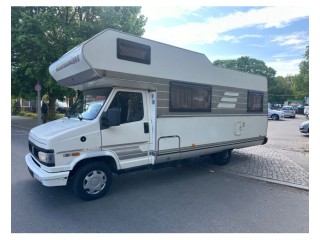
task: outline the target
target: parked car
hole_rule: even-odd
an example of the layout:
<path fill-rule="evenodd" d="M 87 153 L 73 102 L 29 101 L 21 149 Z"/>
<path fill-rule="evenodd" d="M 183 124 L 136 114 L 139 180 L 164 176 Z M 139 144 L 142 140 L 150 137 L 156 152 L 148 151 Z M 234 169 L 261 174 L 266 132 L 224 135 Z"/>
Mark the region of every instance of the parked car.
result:
<path fill-rule="evenodd" d="M 292 107 L 296 114 L 298 111 L 298 104 L 291 104 L 290 106 Z"/>
<path fill-rule="evenodd" d="M 67 103 L 56 100 L 56 112 L 61 114 L 65 114 L 67 111 L 68 110 Z"/>
<path fill-rule="evenodd" d="M 284 117 L 290 117 L 295 118 L 295 113 L 296 115 L 295 109 L 291 106 L 284 106 L 280 109 L 284 112 Z"/>
<path fill-rule="evenodd" d="M 278 120 L 282 118 L 284 118 L 284 113 L 283 111 L 275 110 L 268 108 L 268 118 L 271 118 L 273 120 Z"/>
<path fill-rule="evenodd" d="M 302 133 L 309 133 L 309 121 L 306 121 L 302 123 L 301 124 L 299 127 L 299 131 Z"/>

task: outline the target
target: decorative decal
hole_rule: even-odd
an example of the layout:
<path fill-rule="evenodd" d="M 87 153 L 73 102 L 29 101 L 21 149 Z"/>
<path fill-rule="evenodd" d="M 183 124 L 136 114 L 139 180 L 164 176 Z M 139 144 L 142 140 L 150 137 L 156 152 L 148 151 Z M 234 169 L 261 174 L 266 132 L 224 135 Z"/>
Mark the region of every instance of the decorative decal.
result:
<path fill-rule="evenodd" d="M 225 92 L 224 95 L 224 97 L 222 97 L 217 107 L 220 108 L 226 108 L 230 109 L 231 108 L 235 108 L 236 106 L 236 102 L 238 101 L 239 93 L 231 92 Z"/>

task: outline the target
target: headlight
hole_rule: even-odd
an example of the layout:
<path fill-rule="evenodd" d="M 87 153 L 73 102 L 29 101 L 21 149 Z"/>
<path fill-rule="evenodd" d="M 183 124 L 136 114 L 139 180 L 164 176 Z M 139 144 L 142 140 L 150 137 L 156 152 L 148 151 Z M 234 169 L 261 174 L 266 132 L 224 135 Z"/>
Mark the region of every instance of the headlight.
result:
<path fill-rule="evenodd" d="M 50 166 L 54 166 L 55 164 L 55 162 L 54 153 L 47 153 L 40 151 L 38 153 L 39 161 L 43 162 L 45 165 Z"/>
<path fill-rule="evenodd" d="M 299 126 L 304 127 L 305 127 L 309 125 L 309 122 L 304 122 Z"/>

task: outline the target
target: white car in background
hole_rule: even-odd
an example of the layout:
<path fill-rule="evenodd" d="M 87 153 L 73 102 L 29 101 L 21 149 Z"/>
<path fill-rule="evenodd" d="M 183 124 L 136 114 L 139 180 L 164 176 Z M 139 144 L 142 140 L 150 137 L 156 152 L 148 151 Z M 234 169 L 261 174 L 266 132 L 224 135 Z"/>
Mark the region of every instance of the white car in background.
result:
<path fill-rule="evenodd" d="M 284 106 L 281 108 L 281 112 L 282 111 L 284 112 L 284 116 L 287 117 L 295 118 L 296 113 L 294 108 L 291 106 Z"/>
<path fill-rule="evenodd" d="M 284 118 L 284 113 L 283 111 L 275 110 L 268 108 L 268 119 L 271 118 L 273 120 L 278 120 L 282 118 Z"/>
<path fill-rule="evenodd" d="M 306 133 L 309 134 L 309 121 L 304 121 L 306 122 L 301 123 L 299 127 L 299 131 L 302 133 Z"/>

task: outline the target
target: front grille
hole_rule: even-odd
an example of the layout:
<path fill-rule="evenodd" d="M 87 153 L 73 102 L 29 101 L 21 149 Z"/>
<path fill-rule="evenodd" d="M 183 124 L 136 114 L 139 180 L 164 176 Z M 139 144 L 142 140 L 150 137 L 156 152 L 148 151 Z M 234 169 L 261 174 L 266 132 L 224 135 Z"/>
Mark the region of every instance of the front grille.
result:
<path fill-rule="evenodd" d="M 38 155 L 39 151 L 40 151 L 38 147 L 30 141 L 29 142 L 29 150 L 32 155 L 39 161 L 39 157 Z"/>

